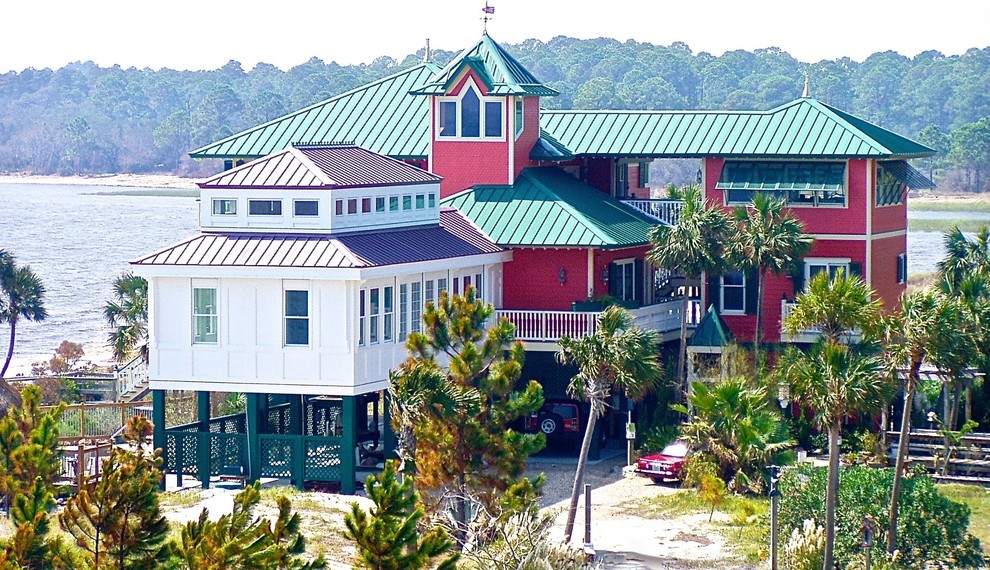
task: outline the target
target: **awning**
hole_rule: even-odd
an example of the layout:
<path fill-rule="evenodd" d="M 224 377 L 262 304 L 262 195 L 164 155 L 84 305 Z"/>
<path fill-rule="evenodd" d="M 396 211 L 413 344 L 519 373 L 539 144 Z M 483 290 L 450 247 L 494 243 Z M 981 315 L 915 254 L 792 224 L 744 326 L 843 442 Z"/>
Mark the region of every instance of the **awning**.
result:
<path fill-rule="evenodd" d="M 881 169 L 888 172 L 912 189 L 933 189 L 936 187 L 935 183 L 919 171 L 914 168 L 906 161 L 887 161 L 878 163 Z M 882 176 L 878 174 L 878 179 Z"/>
<path fill-rule="evenodd" d="M 768 161 L 725 161 L 716 189 L 730 190 L 780 190 L 789 191 L 793 190 L 842 192 L 844 187 L 845 173 L 845 162 L 790 162 Z"/>

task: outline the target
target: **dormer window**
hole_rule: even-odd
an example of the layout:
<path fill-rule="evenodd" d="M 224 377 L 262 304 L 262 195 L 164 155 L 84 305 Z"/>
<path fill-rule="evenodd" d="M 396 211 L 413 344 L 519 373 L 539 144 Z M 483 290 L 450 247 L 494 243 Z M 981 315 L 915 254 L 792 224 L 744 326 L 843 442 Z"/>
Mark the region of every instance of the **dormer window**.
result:
<path fill-rule="evenodd" d="M 459 96 L 439 99 L 437 131 L 442 138 L 503 139 L 503 99 L 482 97 L 474 85 L 469 82 Z"/>

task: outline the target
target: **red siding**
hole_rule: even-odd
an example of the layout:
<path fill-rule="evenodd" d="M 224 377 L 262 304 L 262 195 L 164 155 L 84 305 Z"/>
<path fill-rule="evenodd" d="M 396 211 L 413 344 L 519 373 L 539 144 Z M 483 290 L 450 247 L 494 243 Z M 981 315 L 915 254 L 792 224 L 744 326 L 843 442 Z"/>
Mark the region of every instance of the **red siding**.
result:
<path fill-rule="evenodd" d="M 873 234 L 903 230 L 907 230 L 907 212 L 906 195 L 904 201 L 900 204 L 876 207 L 876 190 L 874 184 L 873 193 L 871 200 L 871 204 L 873 208 Z M 871 160 L 871 175 L 875 181 L 876 166 L 876 162 Z"/>
<path fill-rule="evenodd" d="M 897 270 L 898 256 L 906 252 L 906 234 L 893 237 L 875 240 L 872 244 L 872 286 L 883 303 L 886 310 L 896 310 L 899 306 L 900 295 L 906 290 L 906 285 L 897 283 Z"/>
<path fill-rule="evenodd" d="M 540 136 L 539 119 L 539 97 L 525 97 L 523 110 L 524 116 L 524 130 L 514 142 L 515 162 L 514 176 L 518 176 L 523 168 L 537 165 L 529 159 L 530 153 Z M 514 127 L 511 127 L 512 119 L 506 122 L 510 127 L 506 130 L 514 137 Z M 515 111 L 514 107 L 508 110 L 507 118 L 514 116 Z"/>
<path fill-rule="evenodd" d="M 441 184 L 441 196 L 446 197 L 472 186 L 482 184 L 508 184 L 508 143 L 504 141 L 494 142 L 468 141 L 464 140 L 450 141 L 435 139 L 433 143 L 433 172 L 444 178 Z"/>
<path fill-rule="evenodd" d="M 513 260 L 504 264 L 504 282 L 503 307 L 507 309 L 534 310 L 570 310 L 572 301 L 587 299 L 587 249 L 539 249 L 517 248 L 512 250 Z M 566 282 L 562 285 L 559 281 L 559 271 L 562 267 L 566 272 Z"/>
<path fill-rule="evenodd" d="M 586 182 L 590 185 L 604 192 L 611 194 L 613 167 L 613 160 L 605 158 L 590 158 L 586 160 L 585 169 Z"/>
<path fill-rule="evenodd" d="M 639 185 L 640 173 L 641 166 L 645 166 L 647 170 L 649 167 L 649 163 L 633 163 L 628 166 L 628 171 L 627 178 L 629 182 L 629 196 L 640 199 L 650 199 L 650 189 L 648 186 L 644 187 Z"/>

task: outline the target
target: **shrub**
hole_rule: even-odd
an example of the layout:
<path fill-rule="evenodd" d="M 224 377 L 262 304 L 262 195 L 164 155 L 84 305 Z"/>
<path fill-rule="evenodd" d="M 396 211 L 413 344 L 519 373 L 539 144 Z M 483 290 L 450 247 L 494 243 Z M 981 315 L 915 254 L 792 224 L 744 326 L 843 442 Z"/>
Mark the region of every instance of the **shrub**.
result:
<path fill-rule="evenodd" d="M 816 524 L 814 520 L 809 519 L 804 521 L 801 528 L 793 528 L 789 539 L 783 548 L 782 565 L 785 570 L 817 570 L 822 567 L 826 534 L 824 528 Z"/>
<path fill-rule="evenodd" d="M 923 569 L 928 564 L 946 564 L 955 568 L 975 568 L 983 566 L 983 557 L 979 540 L 968 533 L 970 510 L 966 505 L 952 501 L 940 494 L 929 477 L 921 471 L 903 480 L 898 527 L 899 564 L 904 568 Z M 862 537 L 859 531 L 866 515 L 885 522 L 888 518 L 889 499 L 893 476 L 893 470 L 854 466 L 840 472 L 839 503 L 841 507 L 837 515 L 836 558 L 844 567 L 859 556 Z M 781 494 L 780 528 L 786 533 L 801 527 L 806 519 L 824 520 L 824 501 L 827 478 L 827 469 L 803 465 L 785 473 L 780 482 Z M 873 556 L 878 560 L 882 554 L 886 539 L 886 528 L 876 528 Z"/>

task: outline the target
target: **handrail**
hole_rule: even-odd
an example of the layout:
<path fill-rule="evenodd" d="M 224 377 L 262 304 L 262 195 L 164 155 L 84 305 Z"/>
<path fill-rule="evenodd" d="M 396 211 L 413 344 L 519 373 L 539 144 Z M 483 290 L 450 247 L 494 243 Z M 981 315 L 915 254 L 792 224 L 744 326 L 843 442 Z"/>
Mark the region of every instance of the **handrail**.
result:
<path fill-rule="evenodd" d="M 655 219 L 667 225 L 672 225 L 676 224 L 683 209 L 683 201 L 679 200 L 658 200 L 636 199 L 621 199 L 620 202 L 638 210 Z"/>

